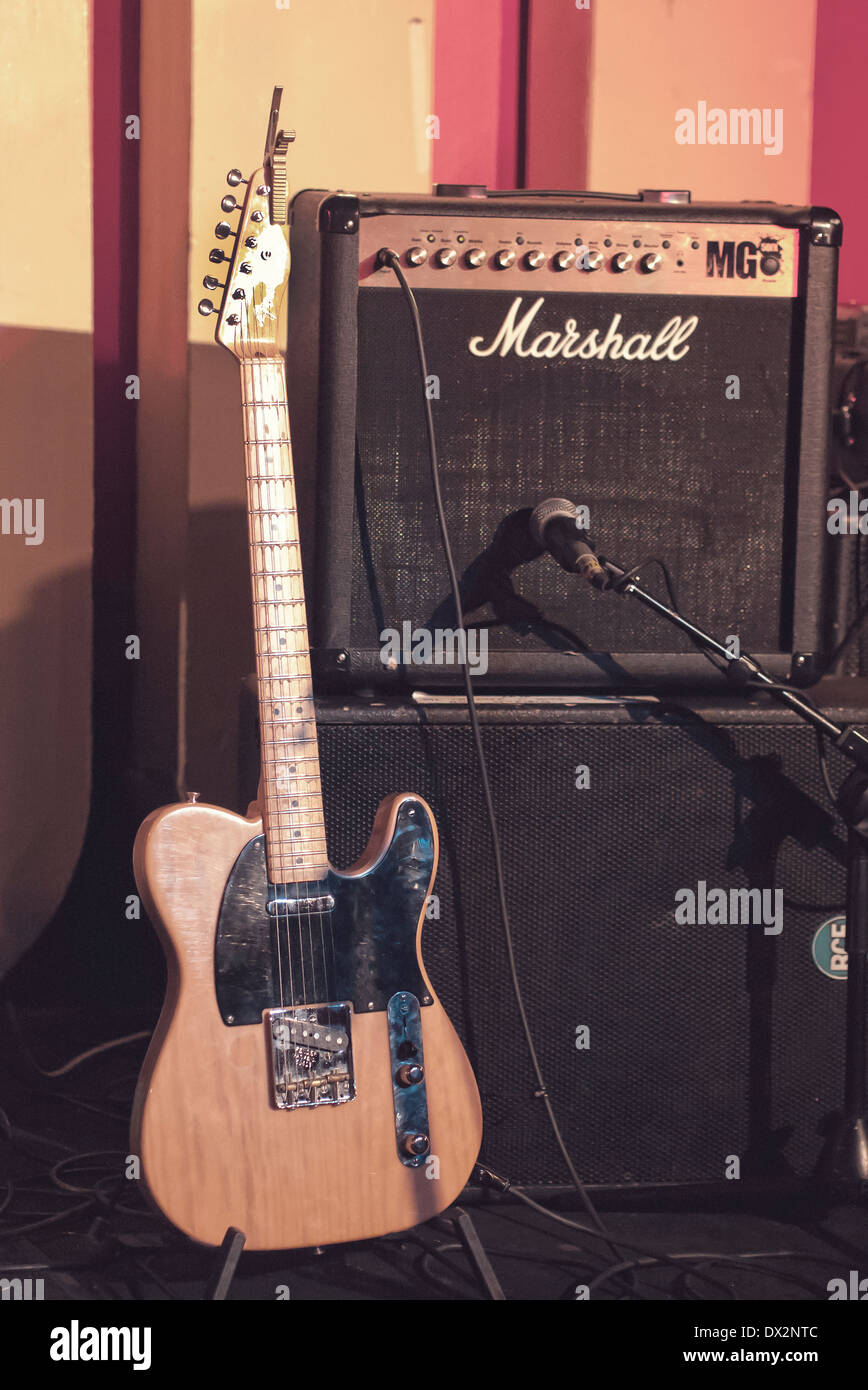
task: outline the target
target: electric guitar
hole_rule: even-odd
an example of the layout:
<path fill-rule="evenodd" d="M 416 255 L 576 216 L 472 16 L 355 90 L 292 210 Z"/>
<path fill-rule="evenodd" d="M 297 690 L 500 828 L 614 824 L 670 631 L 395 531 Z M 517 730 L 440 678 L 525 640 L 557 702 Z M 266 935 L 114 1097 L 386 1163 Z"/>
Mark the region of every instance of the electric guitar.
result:
<path fill-rule="evenodd" d="M 198 801 L 164 807 L 146 818 L 135 840 L 134 865 L 139 893 L 164 942 L 169 978 L 166 1001 L 140 1077 L 134 1108 L 132 1144 L 150 1197 L 174 1225 L 199 1242 L 217 1246 L 230 1226 L 241 1229 L 250 1249 L 294 1248 L 370 1238 L 421 1223 L 450 1205 L 470 1176 L 481 1142 L 481 1107 L 470 1063 L 422 965 L 418 942 L 437 862 L 437 830 L 429 806 L 414 794 L 394 794 L 380 803 L 367 849 L 350 869 L 339 873 L 328 863 L 302 577 L 284 366 L 278 343 L 278 313 L 288 277 L 286 150 L 292 136 L 277 132 L 279 88 L 272 103 L 263 167 L 250 177 L 231 256 L 211 252 L 228 265 L 215 336 L 240 362 L 261 747 L 261 791 L 247 818 Z"/>

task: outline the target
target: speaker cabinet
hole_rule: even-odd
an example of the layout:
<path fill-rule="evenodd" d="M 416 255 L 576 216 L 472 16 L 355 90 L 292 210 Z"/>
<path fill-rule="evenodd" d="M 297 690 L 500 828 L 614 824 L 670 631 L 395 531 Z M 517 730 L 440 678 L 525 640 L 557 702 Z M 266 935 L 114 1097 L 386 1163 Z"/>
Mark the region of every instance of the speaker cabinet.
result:
<path fill-rule="evenodd" d="M 742 1176 L 808 1175 L 820 1154 L 824 1124 L 840 1103 L 846 973 L 839 934 L 845 896 L 846 832 L 824 793 L 814 733 L 788 711 L 762 702 L 722 704 L 707 699 L 675 704 L 651 700 L 603 704 L 483 702 L 480 713 L 503 850 L 518 970 L 544 1074 L 567 1144 L 582 1177 L 598 1183 L 687 1183 L 723 1180 L 732 1156 L 740 1158 Z M 483 1160 L 515 1182 L 558 1185 L 568 1180 L 535 1088 L 512 991 L 498 908 L 489 831 L 465 707 L 443 696 L 417 702 L 318 701 L 319 734 L 330 860 L 345 867 L 362 852 L 380 799 L 391 792 L 417 791 L 431 803 L 440 830 L 440 865 L 422 941 L 427 968 L 470 1053 L 481 1090 L 485 1122 Z M 678 923 L 680 890 L 700 891 L 755 889 L 781 893 L 781 930 L 776 934 L 761 924 Z M 867 718 L 868 681 L 820 685 L 821 705 L 838 719 L 856 723 Z M 247 692 L 244 794 L 255 794 L 257 763 L 252 692 Z M 833 750 L 829 764 L 835 786 L 850 768 Z"/>

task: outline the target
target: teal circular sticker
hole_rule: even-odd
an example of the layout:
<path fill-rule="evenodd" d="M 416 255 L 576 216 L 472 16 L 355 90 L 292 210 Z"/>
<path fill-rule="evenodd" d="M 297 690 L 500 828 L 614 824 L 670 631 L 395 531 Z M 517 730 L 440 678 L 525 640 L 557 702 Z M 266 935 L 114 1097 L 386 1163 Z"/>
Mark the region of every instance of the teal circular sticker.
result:
<path fill-rule="evenodd" d="M 818 969 L 829 978 L 834 979 L 847 980 L 847 955 L 845 942 L 846 920 L 845 915 L 839 915 L 826 920 L 817 930 L 812 941 L 812 957 Z"/>

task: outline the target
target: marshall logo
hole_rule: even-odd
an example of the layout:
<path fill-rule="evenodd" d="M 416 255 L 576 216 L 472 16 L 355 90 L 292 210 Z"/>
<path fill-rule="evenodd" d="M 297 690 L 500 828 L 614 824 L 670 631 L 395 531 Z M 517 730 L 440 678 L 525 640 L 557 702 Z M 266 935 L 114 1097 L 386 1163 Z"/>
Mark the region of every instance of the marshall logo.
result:
<path fill-rule="evenodd" d="M 493 340 L 486 346 L 481 335 L 468 340 L 468 350 L 477 357 L 506 356 L 513 351 L 520 357 L 579 359 L 678 361 L 690 351 L 687 341 L 698 325 L 698 316 L 672 316 L 656 333 L 638 332 L 629 336 L 619 330 L 622 318 L 620 313 L 614 314 L 606 330 L 595 328 L 586 331 L 578 329 L 575 318 L 567 318 L 562 331 L 545 329 L 527 341 L 537 315 L 545 300 L 541 295 L 519 319 L 523 301 L 520 296 L 515 298 Z"/>
<path fill-rule="evenodd" d="M 712 277 L 716 274 L 721 277 L 733 278 L 735 274 L 742 279 L 757 278 L 757 246 L 752 242 L 744 241 L 737 244 L 733 240 L 720 243 L 714 241 L 707 243 L 707 256 L 706 271 L 707 277 Z"/>

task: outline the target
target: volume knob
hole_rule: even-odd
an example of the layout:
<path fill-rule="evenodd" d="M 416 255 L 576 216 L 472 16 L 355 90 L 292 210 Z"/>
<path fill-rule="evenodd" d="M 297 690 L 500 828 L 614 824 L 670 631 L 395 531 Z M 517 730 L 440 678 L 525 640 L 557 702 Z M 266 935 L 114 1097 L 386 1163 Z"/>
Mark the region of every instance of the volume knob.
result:
<path fill-rule="evenodd" d="M 412 266 L 419 266 L 425 263 L 428 257 L 428 252 L 426 248 L 418 246 L 414 246 L 407 250 L 405 258 L 408 264 Z"/>
<path fill-rule="evenodd" d="M 573 263 L 575 256 L 572 251 L 563 250 L 556 253 L 553 259 L 553 263 L 556 270 L 560 271 L 564 271 L 570 268 Z"/>
<path fill-rule="evenodd" d="M 419 1156 L 429 1151 L 430 1143 L 428 1136 L 422 1133 L 408 1134 L 403 1138 L 403 1147 L 406 1153 L 413 1156 Z"/>

